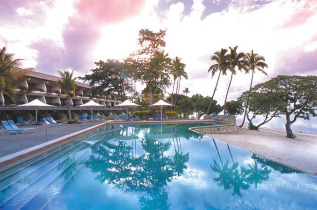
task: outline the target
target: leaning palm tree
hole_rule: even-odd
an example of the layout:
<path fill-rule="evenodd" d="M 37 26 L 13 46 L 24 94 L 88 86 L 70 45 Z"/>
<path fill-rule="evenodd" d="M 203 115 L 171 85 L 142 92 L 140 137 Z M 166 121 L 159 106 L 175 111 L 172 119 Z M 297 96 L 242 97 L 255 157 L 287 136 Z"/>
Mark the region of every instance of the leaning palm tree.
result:
<path fill-rule="evenodd" d="M 264 70 L 264 68 L 267 68 L 268 66 L 265 62 L 265 58 L 255 53 L 254 54 L 252 49 L 251 53 L 247 53 L 245 56 L 245 61 L 246 59 L 248 69 L 246 70 L 252 72 L 250 85 L 249 92 L 246 102 L 245 107 L 244 115 L 243 120 L 240 126 L 238 127 L 242 127 L 244 124 L 247 112 L 248 112 L 248 108 L 250 93 L 252 87 L 254 72 L 255 74 L 255 70 L 257 70 L 267 76 L 267 74 Z"/>
<path fill-rule="evenodd" d="M 233 77 L 233 75 L 236 75 L 236 68 L 237 66 L 240 71 L 243 69 L 246 70 L 247 63 L 244 59 L 245 55 L 246 54 L 242 52 L 238 53 L 237 50 L 238 46 L 236 46 L 233 48 L 229 47 L 230 51 L 231 52 L 227 55 L 228 65 L 228 69 L 231 73 L 231 77 L 230 80 L 226 94 L 224 104 L 224 108 L 223 106 L 224 112 L 224 116 L 226 113 L 226 107 L 227 99 L 231 84 Z"/>
<path fill-rule="evenodd" d="M 228 65 L 227 58 L 226 54 L 228 50 L 223 48 L 221 50 L 214 53 L 214 55 L 212 55 L 211 60 L 217 62 L 209 67 L 208 72 L 211 72 L 213 78 L 217 71 L 219 71 L 219 72 L 216 84 L 214 89 L 213 94 L 210 100 L 207 112 L 206 114 L 208 115 L 210 111 L 214 96 L 217 89 L 218 84 L 221 74 L 226 75 L 227 65 Z"/>
<path fill-rule="evenodd" d="M 72 119 L 71 112 L 70 103 L 71 105 L 71 99 L 73 95 L 75 92 L 76 87 L 75 80 L 76 78 L 74 77 L 73 79 L 73 75 L 74 69 L 71 73 L 69 72 L 64 70 L 62 73 L 62 71 L 58 71 L 61 77 L 61 80 L 58 81 L 58 84 L 63 92 L 67 95 L 67 100 L 66 104 L 67 104 L 68 115 L 70 120 Z"/>
<path fill-rule="evenodd" d="M 2 93 L 10 98 L 14 101 L 16 100 L 16 96 L 14 92 L 14 88 L 16 88 L 18 78 L 23 75 L 23 71 L 17 71 L 17 70 L 21 64 L 21 59 L 13 59 L 14 55 L 6 52 L 6 47 L 3 47 L 0 51 L 0 94 Z"/>

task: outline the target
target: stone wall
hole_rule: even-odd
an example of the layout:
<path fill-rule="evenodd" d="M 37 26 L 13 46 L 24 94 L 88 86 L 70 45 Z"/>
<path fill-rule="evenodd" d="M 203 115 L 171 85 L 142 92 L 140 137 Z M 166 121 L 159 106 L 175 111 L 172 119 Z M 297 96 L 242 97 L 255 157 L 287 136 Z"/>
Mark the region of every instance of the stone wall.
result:
<path fill-rule="evenodd" d="M 191 130 L 198 133 L 203 134 L 230 134 L 235 133 L 237 132 L 237 128 L 236 125 L 217 125 L 213 126 L 208 126 L 196 127 L 188 128 Z"/>

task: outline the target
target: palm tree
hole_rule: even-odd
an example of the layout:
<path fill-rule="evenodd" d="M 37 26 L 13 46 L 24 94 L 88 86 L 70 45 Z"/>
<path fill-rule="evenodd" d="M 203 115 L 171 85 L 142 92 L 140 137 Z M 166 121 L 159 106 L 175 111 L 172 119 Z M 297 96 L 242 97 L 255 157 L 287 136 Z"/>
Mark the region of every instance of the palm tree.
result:
<path fill-rule="evenodd" d="M 214 89 L 213 94 L 210 100 L 207 112 L 207 116 L 209 114 L 213 100 L 217 88 L 221 73 L 224 75 L 226 75 L 227 66 L 228 64 L 227 60 L 227 56 L 226 54 L 228 50 L 223 48 L 221 50 L 214 53 L 214 55 L 210 59 L 214 61 L 217 62 L 209 67 L 208 72 L 211 72 L 212 76 L 213 77 L 218 70 L 219 72 L 216 84 Z"/>
<path fill-rule="evenodd" d="M 183 93 L 187 96 L 188 93 L 190 93 L 189 88 L 187 86 L 183 91 Z"/>
<path fill-rule="evenodd" d="M 58 84 L 63 92 L 67 95 L 67 102 L 68 115 L 70 120 L 72 119 L 70 105 L 72 96 L 76 93 L 75 92 L 76 87 L 75 80 L 77 78 L 73 78 L 73 74 L 74 70 L 70 73 L 70 72 L 64 70 L 62 73 L 62 71 L 58 71 L 61 77 L 61 80 L 58 81 Z"/>
<path fill-rule="evenodd" d="M 187 81 L 188 77 L 188 76 L 185 70 L 186 64 L 182 63 L 180 58 L 177 57 L 172 61 L 173 67 L 171 72 L 174 78 L 173 92 L 174 90 L 174 86 L 176 81 L 176 88 L 174 100 L 174 104 L 176 104 L 177 100 L 177 96 L 179 93 L 180 86 L 180 82 L 182 77 L 186 79 Z"/>
<path fill-rule="evenodd" d="M 256 69 L 257 70 L 267 76 L 267 74 L 264 70 L 264 68 L 267 68 L 268 66 L 265 62 L 265 58 L 255 53 L 254 54 L 252 49 L 251 53 L 247 53 L 245 56 L 245 60 L 246 60 L 248 68 L 247 71 L 251 71 L 252 72 L 250 85 L 249 92 L 246 103 L 245 108 L 243 120 L 240 126 L 238 127 L 242 127 L 244 124 L 246 116 L 248 110 L 248 106 L 250 94 L 251 88 L 252 88 L 253 78 Z"/>
<path fill-rule="evenodd" d="M 224 116 L 226 113 L 226 107 L 227 99 L 229 91 L 233 77 L 236 73 L 236 68 L 237 66 L 240 71 L 243 69 L 246 69 L 246 66 L 247 64 L 245 60 L 244 61 L 245 53 L 240 52 L 239 54 L 237 51 L 238 46 L 236 46 L 233 48 L 229 47 L 230 50 L 230 54 L 227 55 L 228 65 L 228 69 L 231 73 L 231 77 L 230 80 L 226 94 L 224 104 Z"/>
<path fill-rule="evenodd" d="M 21 64 L 21 59 L 13 59 L 14 54 L 10 54 L 6 52 L 6 47 L 3 47 L 0 51 L 0 94 L 2 93 L 10 98 L 14 101 L 16 100 L 16 96 L 14 92 L 14 88 L 16 88 L 18 78 L 23 75 L 23 71 L 15 71 Z"/>

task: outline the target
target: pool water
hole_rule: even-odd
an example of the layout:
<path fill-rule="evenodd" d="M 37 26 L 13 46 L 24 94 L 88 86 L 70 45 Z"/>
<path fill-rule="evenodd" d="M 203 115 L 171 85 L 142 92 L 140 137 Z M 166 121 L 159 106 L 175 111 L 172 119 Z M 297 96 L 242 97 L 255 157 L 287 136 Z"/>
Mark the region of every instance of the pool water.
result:
<path fill-rule="evenodd" d="M 215 139 L 192 132 L 187 129 L 199 124 L 158 124 L 156 125 L 124 125 L 108 126 L 91 133 L 24 164 L 4 172 L 0 174 L 0 209 L 317 209 L 317 177 L 304 173 L 300 173 L 257 155 L 229 145 Z"/>

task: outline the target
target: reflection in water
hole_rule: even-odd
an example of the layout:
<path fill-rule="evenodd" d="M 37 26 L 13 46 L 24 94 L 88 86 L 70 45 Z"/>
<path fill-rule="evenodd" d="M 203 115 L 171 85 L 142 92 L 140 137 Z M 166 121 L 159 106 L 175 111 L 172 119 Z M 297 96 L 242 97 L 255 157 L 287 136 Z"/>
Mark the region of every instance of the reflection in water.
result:
<path fill-rule="evenodd" d="M 164 188 L 172 179 L 181 175 L 187 167 L 186 163 L 189 159 L 189 153 L 184 154 L 180 150 L 180 141 L 178 141 L 174 156 L 169 156 L 165 155 L 172 145 L 171 141 L 161 142 L 151 137 L 156 132 L 146 131 L 144 136 L 140 141 L 142 149 L 144 150 L 142 155 L 136 155 L 136 148 L 136 142 L 132 141 L 131 147 L 126 141 L 118 140 L 123 138 L 122 132 L 118 132 L 109 140 L 102 143 L 96 147 L 92 147 L 93 154 L 85 164 L 96 175 L 95 179 L 99 180 L 102 183 L 112 184 L 124 191 L 133 191 L 143 193 L 143 195 L 138 199 L 141 206 L 146 209 L 164 209 L 168 208 L 167 202 L 168 194 Z M 138 134 L 137 128 L 136 131 L 125 136 L 127 139 Z M 126 128 L 121 130 L 128 134 Z M 167 134 L 165 130 L 163 134 Z"/>
<path fill-rule="evenodd" d="M 232 160 L 232 165 L 230 166 L 228 161 L 224 164 L 223 164 L 219 150 L 216 142 L 213 138 L 214 145 L 217 151 L 218 156 L 221 166 L 214 158 L 212 164 L 210 164 L 211 169 L 218 174 L 218 177 L 214 178 L 215 182 L 226 190 L 233 188 L 232 196 L 236 194 L 241 196 L 241 189 L 245 190 L 249 189 L 250 185 L 254 184 L 257 189 L 257 185 L 269 179 L 269 175 L 272 171 L 267 168 L 268 167 L 263 165 L 259 165 L 256 159 L 252 156 L 253 161 L 254 159 L 254 165 L 248 164 L 248 169 L 239 166 L 238 162 L 234 161 L 230 148 L 231 147 L 227 144 L 228 151 Z"/>

